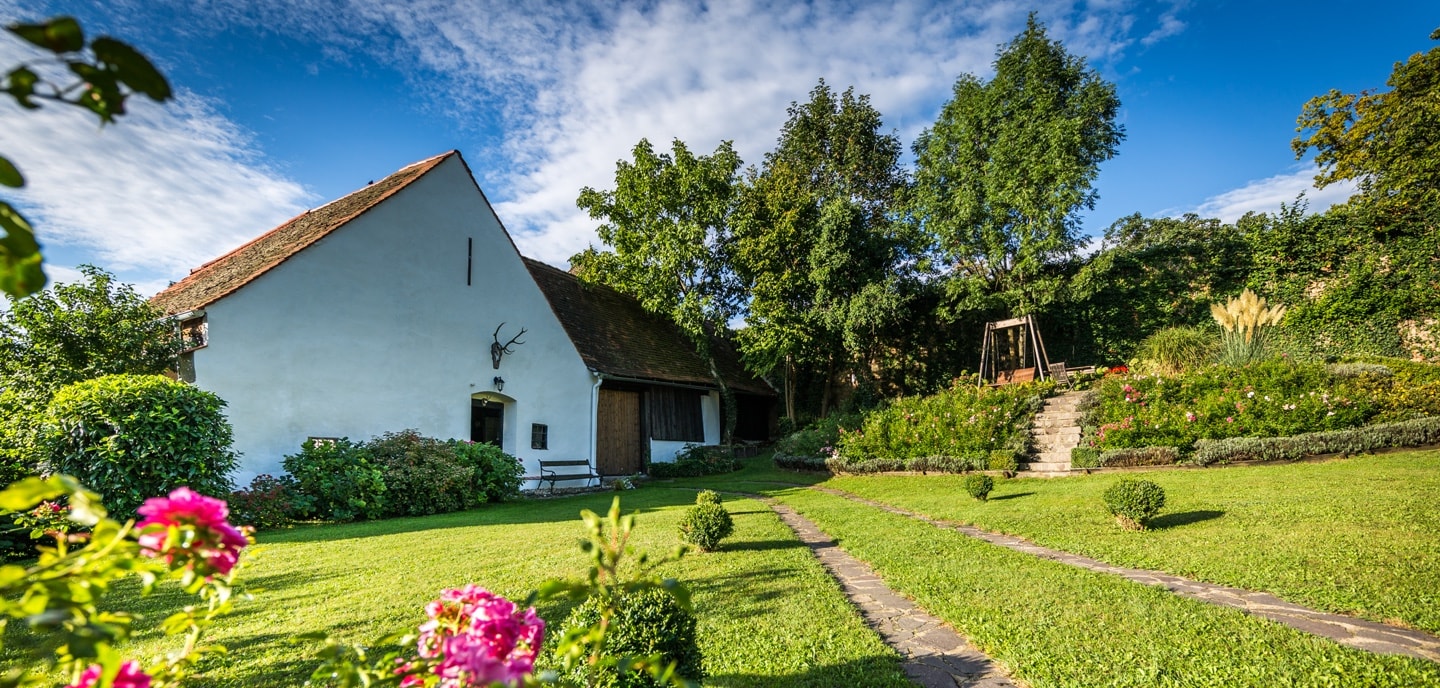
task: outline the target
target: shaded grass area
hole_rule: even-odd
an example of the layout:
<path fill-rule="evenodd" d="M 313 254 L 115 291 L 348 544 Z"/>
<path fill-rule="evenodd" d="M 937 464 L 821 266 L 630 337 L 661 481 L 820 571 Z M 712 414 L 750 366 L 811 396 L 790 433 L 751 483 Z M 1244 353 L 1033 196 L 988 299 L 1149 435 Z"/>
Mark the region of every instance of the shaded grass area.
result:
<path fill-rule="evenodd" d="M 778 489 L 773 494 L 830 533 L 847 552 L 870 563 L 891 587 L 914 598 L 922 607 L 953 625 L 973 643 L 1036 688 L 1051 686 L 1398 686 L 1440 685 L 1440 666 L 1420 660 L 1367 653 L 1232 610 L 1180 597 L 1164 590 L 1014 552 L 871 507 L 810 490 Z"/>
<path fill-rule="evenodd" d="M 473 582 L 519 600 L 546 578 L 583 575 L 585 560 L 577 545 L 584 532 L 577 513 L 584 508 L 604 513 L 614 494 L 594 494 L 561 499 L 524 501 L 455 514 L 344 525 L 310 526 L 260 535 L 261 550 L 246 563 L 244 578 L 255 597 L 221 622 L 207 640 L 228 646 L 229 656 L 206 661 L 202 675 L 186 686 L 284 686 L 301 684 L 318 661 L 310 659 L 315 645 L 293 646 L 288 638 L 311 631 L 325 631 L 348 641 L 368 642 L 396 629 L 413 628 L 423 617 L 423 605 L 443 589 Z M 709 686 L 908 686 L 895 655 L 852 611 L 842 593 L 807 550 L 764 504 L 748 500 L 727 500 L 737 531 L 718 553 L 691 553 L 661 572 L 691 585 Z M 695 497 L 689 490 L 650 488 L 622 493 L 625 511 L 640 510 L 633 541 L 638 550 L 660 555 L 678 545 L 677 521 Z M 118 593 L 118 606 L 139 611 L 148 618 L 126 656 L 149 657 L 175 648 L 153 625 L 189 600 L 172 592 L 141 598 L 131 592 Z M 538 610 L 554 630 L 568 609 L 553 604 Z"/>
<path fill-rule="evenodd" d="M 897 476 L 836 477 L 823 484 L 930 516 L 1024 537 L 1039 544 L 1126 566 L 1161 570 L 1205 581 L 1269 592 L 1312 607 L 1440 632 L 1440 450 L 1367 456 L 1317 463 L 1146 472 L 1143 476 L 1166 489 L 1167 504 L 1148 532 L 1121 532 L 1102 506 L 1101 493 L 1121 477 L 1115 474 L 999 481 L 987 504 L 968 498 L 958 476 L 901 477 Z"/>

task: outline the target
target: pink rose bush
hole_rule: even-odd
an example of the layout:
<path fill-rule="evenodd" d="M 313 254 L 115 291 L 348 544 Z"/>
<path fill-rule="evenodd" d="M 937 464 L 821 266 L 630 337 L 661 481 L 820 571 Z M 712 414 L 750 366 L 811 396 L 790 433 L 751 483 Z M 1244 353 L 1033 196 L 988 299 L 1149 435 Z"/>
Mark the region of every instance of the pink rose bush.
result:
<path fill-rule="evenodd" d="M 225 501 L 198 494 L 185 486 L 171 492 L 168 496 L 147 499 L 137 512 L 145 518 L 137 526 L 140 532 L 138 543 L 147 555 L 163 559 L 169 564 L 183 562 L 201 576 L 229 574 L 237 562 L 241 550 L 250 543 L 246 535 L 227 521 L 229 511 Z"/>
<path fill-rule="evenodd" d="M 150 688 L 152 680 L 141 668 L 138 662 L 132 660 L 121 663 L 118 675 L 110 685 L 114 688 Z M 69 684 L 66 688 L 94 688 L 100 685 L 103 668 L 98 663 L 88 667 L 81 675 L 76 682 Z"/>
<path fill-rule="evenodd" d="M 543 640 L 545 623 L 531 607 L 522 612 L 512 601 L 469 583 L 464 588 L 444 590 L 438 599 L 427 604 L 425 612 L 428 618 L 419 628 L 418 653 L 426 662 L 414 662 L 402 666 L 396 673 L 408 673 L 429 667 L 429 672 L 440 677 L 440 688 L 464 688 L 495 685 L 518 686 L 533 670 L 535 659 Z M 415 672 L 404 679 L 403 686 L 421 686 L 426 679 Z"/>

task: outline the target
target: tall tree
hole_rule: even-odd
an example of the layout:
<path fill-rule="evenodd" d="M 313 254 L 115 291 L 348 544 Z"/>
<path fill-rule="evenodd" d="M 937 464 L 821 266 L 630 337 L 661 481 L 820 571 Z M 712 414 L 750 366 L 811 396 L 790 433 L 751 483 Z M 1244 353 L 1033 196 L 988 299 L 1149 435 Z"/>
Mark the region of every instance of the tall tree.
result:
<path fill-rule="evenodd" d="M 730 240 L 728 227 L 741 160 L 727 140 L 709 155 L 695 155 L 678 139 L 673 142 L 671 154 L 656 153 L 649 141 L 642 139 L 632 150 L 633 161 L 618 161 L 614 190 L 602 191 L 587 187 L 582 190 L 576 204 L 602 223 L 596 232 L 608 251 L 591 247 L 569 259 L 581 279 L 603 283 L 637 298 L 647 311 L 671 319 L 695 345 L 719 387 L 726 410 L 723 436 L 727 444 L 732 438 L 737 416 L 734 395 L 720 372 L 712 349 L 714 338 L 722 335 L 739 308 L 739 295 L 728 257 Z"/>
<path fill-rule="evenodd" d="M 995 76 L 987 83 L 970 74 L 961 76 L 934 126 L 922 133 L 914 146 L 917 164 L 913 212 L 937 242 L 941 256 L 949 265 L 962 310 L 1005 308 L 1020 313 L 1032 312 L 1056 298 L 1063 282 L 1051 268 L 1054 263 L 1074 254 L 1080 243 L 1078 211 L 1093 207 L 1097 194 L 1093 186 L 1100 163 L 1112 157 L 1125 132 L 1114 120 L 1120 104 L 1114 87 L 1056 41 L 1051 41 L 1032 13 L 1025 29 L 997 53 Z"/>
<path fill-rule="evenodd" d="M 1305 103 L 1297 122 L 1297 137 L 1291 142 L 1298 159 L 1314 148 L 1320 171 L 1314 179 L 1320 188 L 1341 180 L 1357 180 L 1363 197 L 1381 206 L 1403 212 L 1433 207 L 1440 203 L 1440 46 L 1396 64 L 1387 82 L 1389 92 L 1362 91 L 1357 94 L 1346 94 L 1334 89 Z M 1440 40 L 1440 28 L 1430 34 L 1431 40 Z"/>
<path fill-rule="evenodd" d="M 804 103 L 792 103 L 775 150 L 767 155 L 761 170 L 750 169 L 736 216 L 734 262 L 750 296 L 746 327 L 740 333 L 740 344 L 751 366 L 783 378 L 787 417 L 796 418 L 797 381 L 802 367 L 815 366 L 824 381 L 820 413 L 829 410 L 833 377 L 846 369 L 864 373 L 860 363 L 903 301 L 904 290 L 897 284 L 901 269 L 914 253 L 900 223 L 894 221 L 895 204 L 909 181 L 899 165 L 900 143 L 896 135 L 883 133 L 881 116 L 865 95 L 856 95 L 851 88 L 838 95 L 822 79 Z"/>

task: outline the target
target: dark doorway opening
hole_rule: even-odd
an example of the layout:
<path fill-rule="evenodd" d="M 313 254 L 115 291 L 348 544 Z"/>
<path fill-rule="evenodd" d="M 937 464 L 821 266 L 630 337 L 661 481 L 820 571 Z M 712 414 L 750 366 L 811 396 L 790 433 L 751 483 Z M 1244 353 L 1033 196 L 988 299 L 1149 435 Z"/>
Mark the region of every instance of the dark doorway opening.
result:
<path fill-rule="evenodd" d="M 502 449 L 504 407 L 502 403 L 484 399 L 472 399 L 471 420 L 471 441 L 479 443 L 488 443 Z"/>

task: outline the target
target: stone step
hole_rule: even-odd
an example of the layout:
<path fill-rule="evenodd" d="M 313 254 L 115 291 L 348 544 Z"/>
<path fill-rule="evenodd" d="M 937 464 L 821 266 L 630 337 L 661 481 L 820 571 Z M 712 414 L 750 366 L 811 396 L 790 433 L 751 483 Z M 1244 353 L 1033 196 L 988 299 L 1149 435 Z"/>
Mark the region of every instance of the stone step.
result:
<path fill-rule="evenodd" d="M 1078 419 L 1067 419 L 1045 418 L 1037 416 L 1032 423 L 1032 428 L 1066 428 L 1077 427 Z"/>
<path fill-rule="evenodd" d="M 1034 450 L 1033 455 L 1053 455 L 1057 457 L 1064 457 L 1067 461 L 1071 455 L 1071 450 L 1080 445 L 1077 444 L 1062 445 L 1052 444 L 1038 444 L 1033 446 Z"/>
<path fill-rule="evenodd" d="M 1083 414 L 1077 411 L 1054 411 L 1043 410 L 1035 416 L 1037 420 L 1067 420 L 1074 421 L 1082 418 Z"/>
<path fill-rule="evenodd" d="M 1071 467 L 1069 461 L 1059 462 L 1036 461 L 1024 464 L 1024 469 L 1030 471 L 1050 472 L 1057 471 L 1069 471 Z"/>
<path fill-rule="evenodd" d="M 1080 406 L 1080 400 L 1065 400 L 1057 401 L 1053 400 L 1045 403 L 1042 409 L 1049 410 L 1074 410 Z"/>
<path fill-rule="evenodd" d="M 1043 479 L 1068 477 L 1073 474 L 1068 470 L 1063 471 L 1018 471 L 1016 474 L 1017 477 Z"/>
<path fill-rule="evenodd" d="M 1031 437 L 1067 437 L 1073 435 L 1077 437 L 1081 435 L 1081 427 L 1073 425 L 1057 426 L 1052 425 L 1050 426 L 1032 426 L 1030 430 Z"/>
<path fill-rule="evenodd" d="M 1064 451 L 1062 452 L 1038 452 L 1032 455 L 1040 462 L 1046 462 L 1055 463 L 1062 462 L 1068 464 L 1070 461 L 1070 451 Z"/>

